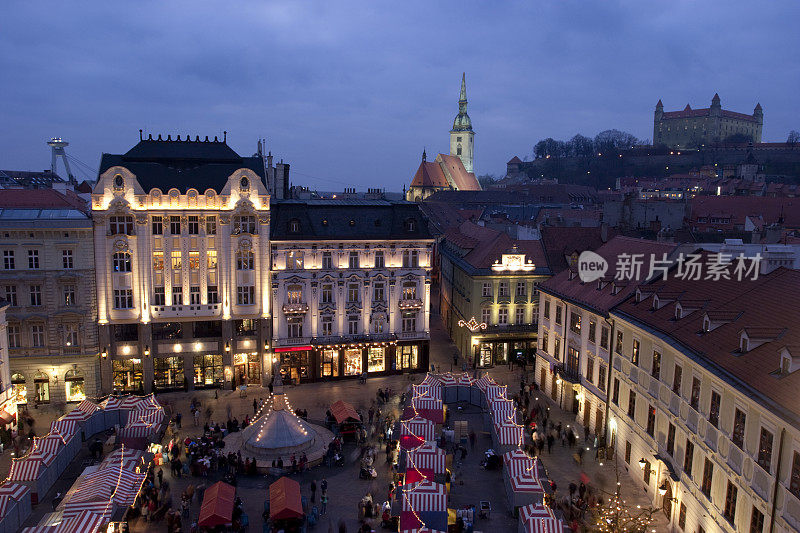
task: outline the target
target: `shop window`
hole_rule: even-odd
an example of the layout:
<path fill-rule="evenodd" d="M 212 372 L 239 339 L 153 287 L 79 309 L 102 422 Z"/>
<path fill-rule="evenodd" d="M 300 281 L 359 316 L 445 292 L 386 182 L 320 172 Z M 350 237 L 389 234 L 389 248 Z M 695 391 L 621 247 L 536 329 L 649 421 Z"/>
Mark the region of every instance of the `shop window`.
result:
<path fill-rule="evenodd" d="M 418 354 L 418 346 L 414 345 L 399 345 L 397 348 L 397 369 L 415 369 L 419 367 Z"/>
<path fill-rule="evenodd" d="M 38 403 L 50 403 L 49 379 L 48 375 L 39 371 L 34 375 L 35 393 L 35 401 Z"/>
<path fill-rule="evenodd" d="M 15 404 L 23 404 L 27 403 L 27 388 L 24 375 L 20 373 L 16 373 L 11 376 L 12 392 L 12 397 Z"/>
<path fill-rule="evenodd" d="M 385 347 L 370 347 L 368 351 L 368 372 L 380 372 L 385 371 Z"/>
<path fill-rule="evenodd" d="M 222 337 L 222 321 L 198 321 L 192 323 L 193 337 L 197 338 Z"/>
<path fill-rule="evenodd" d="M 252 336 L 256 334 L 256 323 L 255 319 L 243 319 L 234 321 L 235 332 L 237 336 Z"/>
<path fill-rule="evenodd" d="M 114 389 L 122 391 L 138 391 L 143 388 L 142 373 L 142 364 L 140 359 L 128 359 L 126 360 L 116 360 L 112 361 L 112 366 Z"/>
<path fill-rule="evenodd" d="M 158 358 L 154 358 L 153 362 L 154 366 L 154 383 L 156 388 L 160 390 L 179 388 L 184 387 L 184 363 L 182 358 L 177 356 L 172 357 Z"/>
<path fill-rule="evenodd" d="M 86 399 L 85 379 L 81 371 L 77 369 L 73 369 L 66 372 L 64 380 L 65 381 L 66 397 L 66 402 L 78 402 Z"/>
<path fill-rule="evenodd" d="M 339 374 L 339 354 L 338 350 L 322 350 L 321 369 L 321 375 L 324 377 L 337 377 Z"/>
<path fill-rule="evenodd" d="M 154 340 L 164 340 L 179 339 L 183 338 L 182 323 L 178 322 L 161 322 L 163 323 L 154 322 L 152 326 L 152 335 Z M 136 339 L 131 338 L 125 340 L 138 340 L 138 335 Z"/>
<path fill-rule="evenodd" d="M 223 366 L 222 355 L 211 354 L 193 355 L 194 385 L 200 387 L 221 386 L 223 379 Z"/>
<path fill-rule="evenodd" d="M 359 375 L 363 372 L 362 359 L 362 353 L 361 349 L 346 349 L 344 353 L 344 376 L 350 376 Z"/>
<path fill-rule="evenodd" d="M 298 382 L 309 378 L 309 351 L 304 350 L 300 351 L 285 352 L 281 354 L 281 372 L 285 383 L 291 382 Z"/>

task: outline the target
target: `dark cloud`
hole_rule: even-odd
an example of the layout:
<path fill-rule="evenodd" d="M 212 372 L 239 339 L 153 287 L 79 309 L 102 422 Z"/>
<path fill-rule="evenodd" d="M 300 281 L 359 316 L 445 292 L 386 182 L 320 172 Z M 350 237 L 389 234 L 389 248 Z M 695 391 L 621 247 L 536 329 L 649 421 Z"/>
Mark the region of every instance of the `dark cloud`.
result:
<path fill-rule="evenodd" d="M 382 186 L 399 191 L 415 171 L 423 145 L 430 153 L 446 150 L 462 71 L 467 71 L 470 112 L 476 131 L 476 172 L 501 173 L 511 155 L 526 156 L 537 139 L 547 136 L 563 138 L 617 127 L 649 139 L 654 103 L 661 97 L 667 109 L 706 106 L 717 91 L 725 107 L 749 113 L 758 100 L 765 109 L 765 140 L 784 140 L 788 130 L 800 128 L 800 107 L 796 97 L 800 68 L 795 56 L 800 40 L 792 22 L 800 19 L 800 5 L 792 0 L 769 2 L 662 2 L 553 0 L 538 2 L 234 2 L 15 2 L 6 6 L 0 24 L 0 92 L 2 168 L 41 169 L 50 161 L 44 141 L 55 134 L 70 140 L 69 153 L 96 167 L 101 152 L 124 152 L 136 141 L 139 127 L 157 133 L 216 135 L 227 129 L 232 146 L 243 153 L 253 153 L 257 137 L 267 137 L 269 150 L 293 164 L 295 182 L 323 188 Z"/>

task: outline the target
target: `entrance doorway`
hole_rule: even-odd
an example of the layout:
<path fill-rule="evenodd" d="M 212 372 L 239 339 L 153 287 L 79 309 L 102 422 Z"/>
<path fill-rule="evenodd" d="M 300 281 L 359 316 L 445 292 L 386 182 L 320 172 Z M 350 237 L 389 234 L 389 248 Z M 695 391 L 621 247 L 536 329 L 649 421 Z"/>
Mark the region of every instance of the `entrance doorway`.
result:
<path fill-rule="evenodd" d="M 573 388 L 572 391 L 572 410 L 573 414 L 578 415 L 580 406 L 580 401 L 578 395 L 579 395 L 578 391 Z"/>
<path fill-rule="evenodd" d="M 602 409 L 598 407 L 595 413 L 595 434 L 599 436 L 603 434 L 604 428 L 604 413 Z"/>
<path fill-rule="evenodd" d="M 672 488 L 671 483 L 665 481 L 665 482 L 662 484 L 666 486 L 666 492 L 662 498 L 662 509 L 669 522 L 671 519 L 672 497 Z"/>

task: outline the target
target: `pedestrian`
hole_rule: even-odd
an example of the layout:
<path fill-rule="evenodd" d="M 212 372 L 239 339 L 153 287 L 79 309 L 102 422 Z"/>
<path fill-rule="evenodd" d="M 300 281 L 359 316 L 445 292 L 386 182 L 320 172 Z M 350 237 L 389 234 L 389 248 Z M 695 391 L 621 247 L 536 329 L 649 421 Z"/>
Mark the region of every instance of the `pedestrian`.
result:
<path fill-rule="evenodd" d="M 182 427 L 181 425 L 182 417 L 182 413 L 178 412 L 175 418 L 177 427 L 180 429 Z"/>
<path fill-rule="evenodd" d="M 458 361 L 458 354 L 457 352 L 453 354 L 453 363 L 454 367 L 457 367 Z"/>
<path fill-rule="evenodd" d="M 321 515 L 325 515 L 328 501 L 327 490 L 323 489 L 321 493 L 321 499 L 320 501 L 321 505 L 321 509 L 320 513 Z"/>
<path fill-rule="evenodd" d="M 371 405 L 368 411 L 368 419 L 370 426 L 373 422 L 373 420 L 375 412 L 374 408 Z"/>
<path fill-rule="evenodd" d="M 157 476 L 159 485 L 160 488 L 163 484 L 163 470 L 160 466 L 157 472 Z"/>
<path fill-rule="evenodd" d="M 587 489 L 586 485 L 581 481 L 578 489 L 579 497 L 583 500 Z"/>
<path fill-rule="evenodd" d="M 587 424 L 584 428 L 584 442 L 588 442 L 589 440 L 590 432 L 589 427 Z"/>
<path fill-rule="evenodd" d="M 547 443 L 548 453 L 551 453 L 553 444 L 554 442 L 554 438 L 552 434 L 552 433 L 548 435 L 547 439 Z"/>
<path fill-rule="evenodd" d="M 323 477 L 323 478 L 320 485 L 321 490 L 323 493 L 327 491 L 328 485 L 327 479 Z"/>
<path fill-rule="evenodd" d="M 196 408 L 193 413 L 194 421 L 194 426 L 199 426 L 200 414 L 200 413 L 199 409 Z"/>
<path fill-rule="evenodd" d="M 316 480 L 312 480 L 310 487 L 311 493 L 311 500 L 313 504 L 316 500 L 315 499 L 317 487 Z"/>

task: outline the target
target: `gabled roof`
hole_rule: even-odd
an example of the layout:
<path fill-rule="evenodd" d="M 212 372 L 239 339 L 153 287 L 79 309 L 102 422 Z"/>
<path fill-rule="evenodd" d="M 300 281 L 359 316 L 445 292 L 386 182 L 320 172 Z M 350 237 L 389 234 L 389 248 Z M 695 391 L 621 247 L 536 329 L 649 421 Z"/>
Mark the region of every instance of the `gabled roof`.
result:
<path fill-rule="evenodd" d="M 463 191 L 480 191 L 481 187 L 474 174 L 467 172 L 460 158 L 457 156 L 442 154 L 438 154 L 436 159 L 441 165 L 443 171 L 456 190 Z"/>
<path fill-rule="evenodd" d="M 522 163 L 522 161 L 519 157 L 515 155 L 511 160 L 509 160 L 507 164 L 517 164 Z"/>
<path fill-rule="evenodd" d="M 549 273 L 548 265 L 540 241 L 536 240 L 519 240 L 513 239 L 506 233 L 478 225 L 470 221 L 464 221 L 457 227 L 449 227 L 444 235 L 447 245 L 458 249 L 458 255 L 463 266 L 473 274 L 489 273 L 492 266 L 496 260 L 500 260 L 503 254 L 508 252 L 515 247 L 517 253 L 525 254 L 525 261 L 532 260 L 536 267 L 534 274 Z"/>
<path fill-rule="evenodd" d="M 438 187 L 447 188 L 449 185 L 438 163 L 422 161 L 409 187 Z"/>
<path fill-rule="evenodd" d="M 800 198 L 795 198 L 744 196 L 696 196 L 690 200 L 691 214 L 692 221 L 697 222 L 698 217 L 725 216 L 730 216 L 732 224 L 744 224 L 746 216 L 763 216 L 764 223 L 768 225 L 776 223 L 783 218 L 783 224 L 790 229 L 800 227 Z"/>

